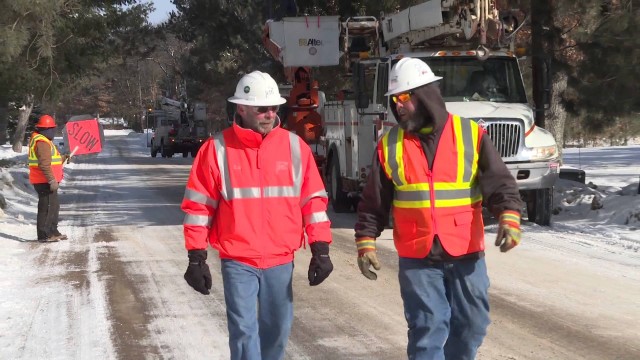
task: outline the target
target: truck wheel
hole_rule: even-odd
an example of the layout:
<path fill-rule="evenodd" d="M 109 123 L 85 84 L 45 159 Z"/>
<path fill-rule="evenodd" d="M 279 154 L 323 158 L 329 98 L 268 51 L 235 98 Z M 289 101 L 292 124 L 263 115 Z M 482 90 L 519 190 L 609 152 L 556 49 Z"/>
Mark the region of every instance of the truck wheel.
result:
<path fill-rule="evenodd" d="M 161 142 L 160 149 L 161 156 L 164 158 L 167 158 L 168 156 L 168 154 L 166 146 L 165 147 L 164 142 Z"/>
<path fill-rule="evenodd" d="M 152 141 L 150 148 L 151 151 L 150 152 L 152 158 L 155 158 L 157 156 L 158 150 L 154 145 Z"/>
<path fill-rule="evenodd" d="M 342 190 L 342 186 L 340 174 L 340 168 L 339 161 L 335 156 L 331 162 L 330 171 L 330 175 L 328 184 L 329 196 L 333 208 L 336 213 L 342 213 L 349 212 L 351 208 L 351 203 L 348 198 L 347 194 Z"/>
<path fill-rule="evenodd" d="M 527 206 L 528 220 L 542 226 L 549 226 L 551 218 L 553 203 L 553 188 L 545 188 L 531 191 L 530 195 L 527 201 Z"/>
<path fill-rule="evenodd" d="M 184 151 L 183 153 L 182 151 L 182 157 L 184 158 L 188 157 L 189 153 L 188 151 Z"/>
<path fill-rule="evenodd" d="M 195 158 L 198 152 L 198 149 L 194 149 L 192 150 L 191 151 L 191 157 L 194 158 Z"/>

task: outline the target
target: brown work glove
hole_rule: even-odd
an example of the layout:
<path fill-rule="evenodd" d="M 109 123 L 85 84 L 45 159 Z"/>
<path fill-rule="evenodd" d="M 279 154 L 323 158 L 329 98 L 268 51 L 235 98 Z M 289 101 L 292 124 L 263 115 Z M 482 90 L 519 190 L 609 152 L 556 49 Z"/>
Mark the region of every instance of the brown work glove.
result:
<path fill-rule="evenodd" d="M 69 154 L 64 154 L 60 156 L 62 157 L 62 163 L 66 163 L 67 164 L 71 163 L 71 155 Z"/>
<path fill-rule="evenodd" d="M 358 256 L 357 260 L 359 268 L 362 274 L 366 277 L 371 280 L 377 280 L 377 274 L 369 269 L 372 265 L 376 271 L 382 269 L 378 260 L 376 252 L 375 239 L 371 238 L 357 238 L 356 243 L 358 251 Z"/>
<path fill-rule="evenodd" d="M 50 191 L 54 192 L 58 190 L 59 188 L 59 183 L 55 180 L 53 180 L 49 182 Z"/>
<path fill-rule="evenodd" d="M 495 246 L 500 246 L 501 252 L 506 252 L 518 245 L 521 239 L 520 218 L 519 212 L 510 210 L 506 210 L 501 213 L 499 221 L 498 229 Z"/>

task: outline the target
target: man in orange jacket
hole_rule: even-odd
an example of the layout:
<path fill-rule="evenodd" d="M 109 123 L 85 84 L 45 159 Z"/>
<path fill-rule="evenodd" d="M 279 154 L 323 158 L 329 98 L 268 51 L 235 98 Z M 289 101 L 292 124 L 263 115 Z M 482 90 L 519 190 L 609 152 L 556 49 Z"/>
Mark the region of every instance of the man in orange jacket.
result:
<path fill-rule="evenodd" d="M 68 155 L 62 155 L 52 141 L 55 135 L 56 126 L 55 121 L 50 115 L 44 115 L 40 117 L 29 143 L 29 154 L 28 161 L 30 172 L 29 178 L 38 194 L 37 239 L 41 242 L 56 242 L 60 240 L 66 240 L 67 236 L 59 232 L 58 227 L 59 207 L 58 192 L 59 184 L 63 178 L 63 164 L 68 159 Z"/>
<path fill-rule="evenodd" d="M 516 183 L 488 136 L 474 121 L 447 112 L 437 81 L 440 80 L 422 60 L 405 57 L 396 63 L 390 73 L 388 94 L 391 98 L 391 109 L 399 123 L 381 138 L 369 177 L 358 208 L 358 220 L 355 226 L 359 268 L 365 277 L 374 280 L 378 277 L 370 268 L 381 269 L 376 253 L 375 240 L 389 221 L 390 208 L 394 219 L 394 241 L 399 257 L 399 281 L 405 316 L 409 327 L 407 352 L 409 359 L 474 359 L 489 326 L 488 277 L 484 257 L 484 228 L 482 216 L 482 201 L 499 220 L 498 236 L 495 243 L 505 253 L 520 242 L 520 211 L 522 204 Z"/>
<path fill-rule="evenodd" d="M 189 253 L 189 264 L 184 277 L 189 285 L 203 294 L 208 294 L 212 286 L 212 279 L 206 260 L 208 243 L 218 250 L 221 261 L 222 276 L 228 323 L 231 360 L 249 359 L 278 360 L 283 358 L 293 319 L 293 304 L 292 281 L 294 252 L 308 240 L 313 255 L 308 270 L 309 285 L 314 286 L 323 282 L 334 269 L 329 256 L 329 245 L 332 239 L 329 220 L 326 213 L 328 198 L 310 148 L 299 136 L 280 127 L 280 121 L 276 113 L 279 106 L 287 101 L 280 96 L 276 82 L 266 73 L 255 71 L 244 76 L 237 85 L 234 96 L 227 100 L 237 105 L 233 126 L 215 135 L 203 145 L 194 161 L 187 185 L 182 207 L 186 214 L 184 225 L 185 246 Z"/>

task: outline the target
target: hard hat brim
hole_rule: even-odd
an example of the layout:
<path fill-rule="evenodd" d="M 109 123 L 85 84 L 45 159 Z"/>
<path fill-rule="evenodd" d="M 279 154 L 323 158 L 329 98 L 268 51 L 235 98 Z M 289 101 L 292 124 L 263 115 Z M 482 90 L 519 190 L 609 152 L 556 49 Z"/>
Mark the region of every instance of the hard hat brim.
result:
<path fill-rule="evenodd" d="M 434 82 L 438 81 L 442 79 L 443 78 L 439 76 L 435 76 L 423 83 L 413 84 L 409 86 L 403 86 L 387 91 L 384 95 L 384 96 L 388 96 L 401 93 L 406 92 L 431 83 Z"/>
<path fill-rule="evenodd" d="M 241 98 L 234 96 L 227 98 L 229 102 L 242 105 L 257 106 L 269 106 L 282 105 L 288 101 L 280 96 L 277 100 L 265 100 L 253 101 Z"/>

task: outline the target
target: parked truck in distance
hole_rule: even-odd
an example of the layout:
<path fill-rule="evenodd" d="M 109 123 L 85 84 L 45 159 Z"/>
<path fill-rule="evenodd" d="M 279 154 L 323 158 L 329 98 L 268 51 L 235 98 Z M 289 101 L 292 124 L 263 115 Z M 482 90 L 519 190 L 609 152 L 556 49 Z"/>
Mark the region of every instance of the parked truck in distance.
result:
<path fill-rule="evenodd" d="M 206 117 L 206 106 L 202 103 L 196 103 L 188 104 L 183 101 L 174 100 L 166 97 L 160 97 L 156 103 L 155 108 L 147 110 L 147 120 L 149 125 L 154 130 L 149 144 L 151 157 L 156 157 L 158 153 L 164 158 L 169 158 L 178 153 L 185 157 L 191 156 L 195 157 L 199 149 L 208 136 L 205 123 Z"/>

